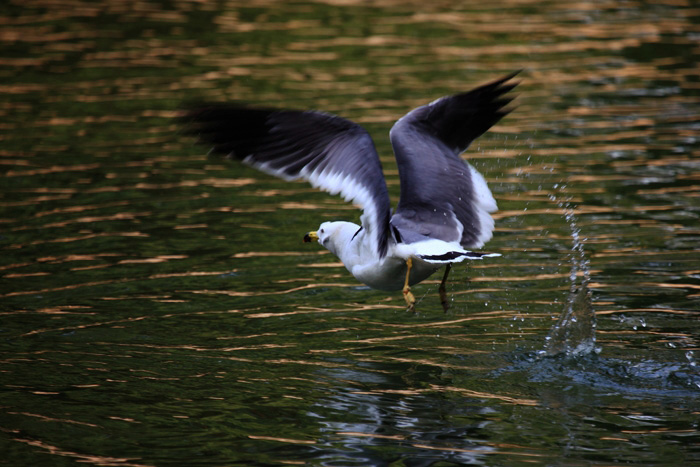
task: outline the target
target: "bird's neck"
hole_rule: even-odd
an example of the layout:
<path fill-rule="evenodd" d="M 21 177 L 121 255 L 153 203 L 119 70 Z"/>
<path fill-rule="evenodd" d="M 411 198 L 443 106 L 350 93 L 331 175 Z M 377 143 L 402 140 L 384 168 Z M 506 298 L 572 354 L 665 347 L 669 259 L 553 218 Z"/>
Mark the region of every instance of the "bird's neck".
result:
<path fill-rule="evenodd" d="M 338 228 L 334 234 L 331 242 L 326 247 L 347 266 L 349 262 L 353 262 L 353 258 L 357 257 L 364 242 L 364 229 L 360 231 L 360 226 L 349 222 L 343 222 L 343 225 Z"/>

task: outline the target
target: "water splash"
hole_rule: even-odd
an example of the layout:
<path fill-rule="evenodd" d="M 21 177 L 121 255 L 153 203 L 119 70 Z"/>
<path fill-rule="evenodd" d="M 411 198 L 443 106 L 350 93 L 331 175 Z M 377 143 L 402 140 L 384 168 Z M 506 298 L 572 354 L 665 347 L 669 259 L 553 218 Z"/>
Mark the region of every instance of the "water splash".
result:
<path fill-rule="evenodd" d="M 586 355 L 599 350 L 595 347 L 596 316 L 592 306 L 591 294 L 588 286 L 590 282 L 590 271 L 579 229 L 576 224 L 576 218 L 574 210 L 569 203 L 559 202 L 558 205 L 564 209 L 566 220 L 571 230 L 571 235 L 573 243 L 571 253 L 570 288 L 565 307 L 558 321 L 551 327 L 544 348 L 539 354 L 549 356 L 561 355 L 574 356 Z M 552 194 L 553 200 L 557 199 Z"/>

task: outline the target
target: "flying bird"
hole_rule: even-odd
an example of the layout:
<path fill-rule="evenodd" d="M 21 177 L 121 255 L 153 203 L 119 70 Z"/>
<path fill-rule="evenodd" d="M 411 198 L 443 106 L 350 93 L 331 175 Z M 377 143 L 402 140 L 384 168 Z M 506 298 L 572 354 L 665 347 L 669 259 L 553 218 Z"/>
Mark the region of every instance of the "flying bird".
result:
<path fill-rule="evenodd" d="M 304 241 L 317 241 L 341 260 L 347 269 L 356 279 L 372 288 L 389 291 L 402 290 L 408 309 L 413 311 L 416 300 L 409 287 L 424 280 L 444 266 L 445 270 L 439 289 L 440 299 L 445 312 L 448 308 L 445 286 L 452 263 L 501 255 L 494 253 L 474 252 L 492 238 L 494 222 L 489 213 L 497 211 L 497 205 L 482 175 L 460 156 L 472 142 L 509 113 L 512 98 L 504 96 L 519 83 L 512 81 L 517 72 L 466 92 L 443 97 L 413 110 L 398 120 L 391 129 L 390 137 L 400 177 L 400 199 L 393 213 L 381 163 L 370 135 L 358 124 L 337 116 L 322 112 L 249 107 L 236 104 L 211 103 L 189 108 L 184 117 L 188 134 L 199 136 L 199 142 L 210 146 L 212 152 L 236 159 L 268 174 L 288 180 L 304 179 L 315 187 L 360 205 L 363 210 L 360 225 L 344 221 L 322 222 L 317 230 L 305 234 Z"/>

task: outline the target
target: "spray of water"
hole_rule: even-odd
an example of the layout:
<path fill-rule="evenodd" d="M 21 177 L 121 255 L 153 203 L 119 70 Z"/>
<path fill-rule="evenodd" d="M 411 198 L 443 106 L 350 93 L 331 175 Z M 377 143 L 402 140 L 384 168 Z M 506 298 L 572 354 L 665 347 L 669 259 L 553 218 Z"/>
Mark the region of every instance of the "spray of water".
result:
<path fill-rule="evenodd" d="M 565 307 L 557 321 L 548 334 L 544 348 L 541 354 L 549 356 L 559 355 L 578 356 L 598 351 L 595 345 L 596 316 L 592 306 L 591 294 L 588 286 L 590 282 L 590 271 L 579 229 L 576 223 L 576 218 L 574 209 L 570 203 L 557 201 L 558 206 L 564 210 L 566 220 L 570 228 L 572 241 L 570 276 L 569 274 L 570 287 Z M 553 202 L 558 200 L 552 195 Z"/>

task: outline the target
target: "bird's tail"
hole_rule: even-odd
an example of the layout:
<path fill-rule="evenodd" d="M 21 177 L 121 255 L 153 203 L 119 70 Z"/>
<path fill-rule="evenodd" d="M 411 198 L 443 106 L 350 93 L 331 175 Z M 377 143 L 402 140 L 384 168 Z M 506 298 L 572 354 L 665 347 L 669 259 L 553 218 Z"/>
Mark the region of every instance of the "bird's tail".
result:
<path fill-rule="evenodd" d="M 446 253 L 438 255 L 418 255 L 419 258 L 429 263 L 444 264 L 464 261 L 465 259 L 471 260 L 482 259 L 486 257 L 498 257 L 502 255 L 498 253 L 463 251 L 450 251 Z"/>

